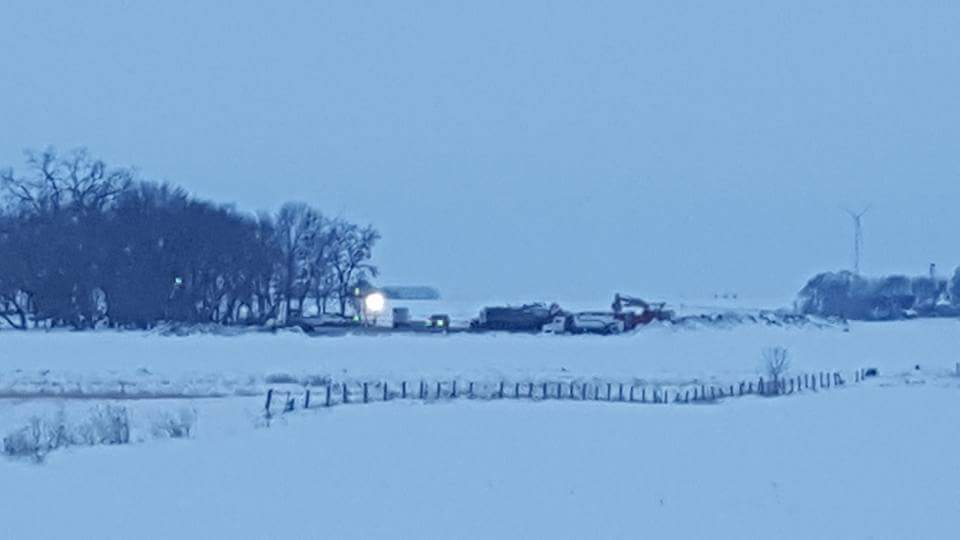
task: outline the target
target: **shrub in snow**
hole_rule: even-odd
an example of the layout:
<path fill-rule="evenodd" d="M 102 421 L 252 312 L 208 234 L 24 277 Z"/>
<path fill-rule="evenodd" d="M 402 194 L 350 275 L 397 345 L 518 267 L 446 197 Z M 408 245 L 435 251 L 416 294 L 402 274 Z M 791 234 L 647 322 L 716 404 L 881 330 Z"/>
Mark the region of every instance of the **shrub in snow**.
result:
<path fill-rule="evenodd" d="M 151 430 L 155 438 L 189 438 L 192 434 L 196 422 L 197 414 L 194 409 L 182 408 L 176 415 L 167 413 L 162 415 L 154 421 Z"/>
<path fill-rule="evenodd" d="M 39 462 L 42 461 L 49 450 L 43 442 L 43 431 L 42 422 L 39 418 L 33 417 L 30 421 L 29 425 L 19 429 L 9 434 L 3 438 L 3 453 L 8 456 L 13 457 L 29 457 Z"/>
<path fill-rule="evenodd" d="M 118 405 L 102 405 L 92 409 L 88 418 L 78 424 L 68 424 L 62 409 L 52 418 L 32 417 L 25 426 L 11 432 L 3 437 L 0 452 L 8 457 L 23 458 L 31 458 L 38 462 L 42 462 L 47 454 L 54 450 L 74 445 L 114 445 L 130 443 L 131 437 L 130 416 L 126 407 Z M 198 415 L 194 409 L 183 408 L 175 414 L 167 413 L 159 417 L 150 428 L 155 438 L 186 438 L 192 436 Z"/>
<path fill-rule="evenodd" d="M 312 375 L 307 375 L 302 381 L 304 385 L 311 386 L 322 387 L 332 383 L 330 376 Z"/>
<path fill-rule="evenodd" d="M 292 375 L 284 373 L 274 373 L 266 376 L 265 379 L 266 382 L 272 384 L 299 384 L 300 380 Z"/>
<path fill-rule="evenodd" d="M 91 417 L 78 428 L 79 439 L 83 444 L 92 445 L 106 444 L 110 445 L 119 444 L 128 444 L 130 440 L 130 426 L 128 410 L 124 407 L 116 405 L 106 405 L 95 408 Z"/>
<path fill-rule="evenodd" d="M 12 457 L 29 457 L 39 462 L 51 451 L 61 447 L 69 446 L 74 442 L 66 426 L 62 409 L 53 419 L 49 420 L 34 416 L 28 421 L 28 425 L 14 431 L 3 438 L 3 454 Z"/>

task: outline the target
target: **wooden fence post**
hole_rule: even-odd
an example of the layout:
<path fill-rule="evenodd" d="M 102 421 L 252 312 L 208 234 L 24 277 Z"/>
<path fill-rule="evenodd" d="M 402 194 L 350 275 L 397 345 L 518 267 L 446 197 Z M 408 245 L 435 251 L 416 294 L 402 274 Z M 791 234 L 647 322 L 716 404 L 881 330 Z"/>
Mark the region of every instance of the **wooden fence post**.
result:
<path fill-rule="evenodd" d="M 364 381 L 363 386 L 363 403 L 368 403 L 368 383 Z"/>
<path fill-rule="evenodd" d="M 407 395 L 407 385 L 406 381 L 402 381 L 401 384 L 401 397 L 402 399 L 406 399 Z"/>
<path fill-rule="evenodd" d="M 383 383 L 383 401 L 386 402 L 389 400 L 389 396 L 388 383 L 389 382 L 385 381 Z"/>
<path fill-rule="evenodd" d="M 266 396 L 265 409 L 266 416 L 270 417 L 270 411 L 273 393 L 273 388 L 269 389 Z"/>
<path fill-rule="evenodd" d="M 309 409 L 310 403 L 310 390 L 308 387 L 305 392 L 304 405 L 304 409 Z"/>
<path fill-rule="evenodd" d="M 472 381 L 470 382 L 469 383 L 469 388 L 468 392 L 469 398 L 473 399 L 475 397 L 474 390 L 474 382 Z"/>
<path fill-rule="evenodd" d="M 689 403 L 689 389 L 684 391 L 684 403 Z"/>
<path fill-rule="evenodd" d="M 562 383 L 558 382 L 557 385 L 557 400 L 562 399 Z"/>
<path fill-rule="evenodd" d="M 612 388 L 612 383 L 607 383 L 606 401 L 610 401 L 611 400 Z"/>
<path fill-rule="evenodd" d="M 631 403 L 634 402 L 634 396 L 635 388 L 631 383 L 629 395 L 629 400 Z"/>
<path fill-rule="evenodd" d="M 425 383 L 422 379 L 420 382 L 419 389 L 419 398 L 421 399 L 425 399 L 426 395 Z"/>
<path fill-rule="evenodd" d="M 587 398 L 587 394 L 586 396 L 587 390 L 587 384 L 582 382 L 581 387 L 581 400 L 585 401 Z"/>
<path fill-rule="evenodd" d="M 624 388 L 622 383 L 620 383 L 619 386 L 619 401 L 624 401 Z"/>
<path fill-rule="evenodd" d="M 325 407 L 330 407 L 331 403 L 331 396 L 332 392 L 331 385 L 332 384 L 328 383 L 326 385 L 325 391 L 326 389 L 325 396 Z"/>
<path fill-rule="evenodd" d="M 343 383 L 342 384 L 342 403 L 347 404 L 345 403 L 349 403 L 349 397 L 348 386 L 346 382 L 345 382 Z"/>
<path fill-rule="evenodd" d="M 439 400 L 441 396 L 441 382 L 437 380 L 436 387 L 436 397 L 435 399 Z"/>
<path fill-rule="evenodd" d="M 502 380 L 499 384 L 499 391 L 498 393 L 499 399 L 503 399 L 504 395 L 504 384 L 505 384 Z"/>
<path fill-rule="evenodd" d="M 594 401 L 599 400 L 599 387 L 598 385 L 594 385 Z"/>
<path fill-rule="evenodd" d="M 548 399 L 548 395 L 547 384 L 545 381 L 543 384 L 542 382 L 542 399 L 544 400 Z"/>
<path fill-rule="evenodd" d="M 573 382 L 571 382 L 569 388 L 569 399 L 573 400 L 574 399 L 575 399 L 575 386 Z"/>
<path fill-rule="evenodd" d="M 641 389 L 641 403 L 646 403 L 646 389 L 647 388 L 643 387 Z"/>
<path fill-rule="evenodd" d="M 516 381 L 515 386 L 514 397 L 515 399 L 519 399 L 520 395 L 520 383 Z"/>
<path fill-rule="evenodd" d="M 527 398 L 532 399 L 533 397 L 533 393 L 534 385 L 532 382 L 528 383 L 528 387 Z"/>
<path fill-rule="evenodd" d="M 453 379 L 452 384 L 451 398 L 457 398 L 457 381 Z"/>

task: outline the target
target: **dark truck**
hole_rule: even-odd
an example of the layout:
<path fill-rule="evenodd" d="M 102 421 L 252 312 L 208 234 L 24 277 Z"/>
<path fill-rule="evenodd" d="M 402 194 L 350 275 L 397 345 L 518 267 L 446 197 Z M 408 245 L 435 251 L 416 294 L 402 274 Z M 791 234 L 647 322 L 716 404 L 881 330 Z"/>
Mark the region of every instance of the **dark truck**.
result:
<path fill-rule="evenodd" d="M 535 303 L 515 307 L 511 306 L 501 307 L 487 307 L 482 310 L 478 318 L 472 321 L 471 327 L 475 329 L 523 332 L 540 332 L 545 324 L 550 323 L 557 315 L 564 315 L 558 304 L 547 305 L 542 303 Z"/>

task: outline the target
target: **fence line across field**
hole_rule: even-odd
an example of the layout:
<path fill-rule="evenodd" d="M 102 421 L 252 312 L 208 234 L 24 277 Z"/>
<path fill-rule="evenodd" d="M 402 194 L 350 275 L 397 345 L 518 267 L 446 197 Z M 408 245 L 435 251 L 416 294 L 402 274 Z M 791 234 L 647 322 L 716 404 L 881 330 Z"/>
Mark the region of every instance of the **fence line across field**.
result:
<path fill-rule="evenodd" d="M 537 401 L 552 400 L 579 401 L 598 401 L 643 404 L 696 404 L 751 395 L 782 396 L 806 392 L 815 392 L 845 385 L 849 382 L 837 370 L 804 374 L 772 380 L 761 377 L 728 385 L 700 384 L 660 385 L 654 386 L 616 381 L 586 382 L 538 381 L 499 381 L 425 380 L 392 382 L 385 380 L 375 382 L 331 383 L 294 392 L 285 390 L 268 389 L 264 406 L 266 416 L 298 409 L 324 408 L 342 405 L 403 400 L 437 401 L 459 399 L 488 400 L 520 399 Z M 861 382 L 872 371 L 861 369 L 854 372 L 853 382 Z"/>

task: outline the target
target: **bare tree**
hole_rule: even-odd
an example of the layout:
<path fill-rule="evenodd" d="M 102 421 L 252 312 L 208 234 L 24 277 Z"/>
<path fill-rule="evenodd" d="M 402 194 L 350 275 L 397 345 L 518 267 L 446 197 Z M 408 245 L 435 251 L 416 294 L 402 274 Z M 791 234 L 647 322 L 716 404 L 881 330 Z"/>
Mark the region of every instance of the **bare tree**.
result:
<path fill-rule="evenodd" d="M 338 255 L 337 251 L 338 245 L 336 241 L 337 229 L 331 221 L 325 219 L 321 222 L 318 232 L 314 239 L 310 253 L 309 272 L 310 294 L 312 294 L 320 313 L 326 313 L 329 297 L 335 293 L 337 281 L 334 266 Z"/>
<path fill-rule="evenodd" d="M 25 177 L 18 177 L 11 168 L 0 171 L 0 188 L 23 209 L 37 213 L 56 212 L 67 209 L 84 212 L 102 211 L 106 206 L 131 185 L 134 177 L 133 171 L 125 168 L 108 168 L 102 160 L 91 158 L 85 149 L 75 150 L 62 159 L 53 148 L 49 148 L 41 152 L 27 152 L 27 164 L 30 174 Z"/>
<path fill-rule="evenodd" d="M 29 324 L 50 327 L 70 325 L 79 329 L 109 326 L 147 328 L 161 321 L 230 324 L 280 320 L 302 312 L 312 296 L 322 312 L 332 297 L 340 300 L 340 312 L 345 314 L 354 289 L 378 271 L 370 261 L 379 233 L 371 227 L 361 227 L 343 220 L 329 220 L 304 203 L 289 203 L 273 215 L 251 216 L 224 205 L 196 199 L 172 186 L 133 181 L 132 170 L 109 167 L 80 149 L 62 158 L 53 149 L 28 154 L 24 175 L 0 169 L 0 325 L 24 328 Z"/>
<path fill-rule="evenodd" d="M 286 203 L 279 211 L 276 218 L 274 234 L 282 256 L 279 279 L 279 293 L 284 303 L 285 311 L 284 316 L 289 317 L 293 311 L 292 307 L 294 299 L 299 300 L 297 310 L 302 311 L 303 299 L 309 289 L 309 266 L 314 248 L 314 242 L 319 235 L 323 220 L 320 214 L 304 203 Z"/>
<path fill-rule="evenodd" d="M 368 261 L 372 258 L 372 248 L 380 238 L 379 232 L 371 226 L 362 227 L 338 219 L 333 225 L 333 244 L 335 253 L 332 265 L 336 280 L 336 294 L 338 301 L 341 315 L 345 315 L 348 303 L 353 296 L 354 288 L 368 276 L 375 277 L 379 274 L 378 268 Z"/>
<path fill-rule="evenodd" d="M 788 371 L 790 366 L 788 350 L 781 346 L 775 346 L 763 350 L 763 366 L 774 388 L 779 389 L 781 379 L 785 376 Z"/>

